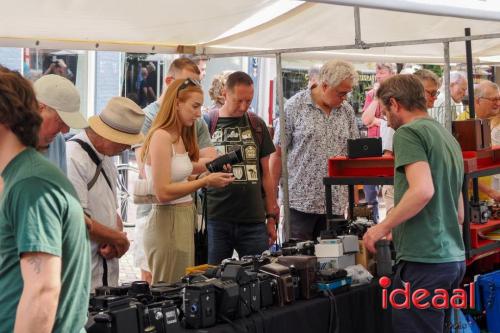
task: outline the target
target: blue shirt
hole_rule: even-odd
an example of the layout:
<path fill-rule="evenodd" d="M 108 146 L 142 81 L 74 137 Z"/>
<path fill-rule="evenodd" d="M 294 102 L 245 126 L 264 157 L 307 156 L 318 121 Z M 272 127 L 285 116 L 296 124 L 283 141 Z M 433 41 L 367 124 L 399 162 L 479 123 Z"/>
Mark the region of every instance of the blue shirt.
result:
<path fill-rule="evenodd" d="M 66 175 L 67 173 L 66 149 L 66 145 L 64 137 L 62 133 L 58 133 L 54 139 L 49 145 L 47 151 L 43 152 L 43 155 L 54 164 Z"/>

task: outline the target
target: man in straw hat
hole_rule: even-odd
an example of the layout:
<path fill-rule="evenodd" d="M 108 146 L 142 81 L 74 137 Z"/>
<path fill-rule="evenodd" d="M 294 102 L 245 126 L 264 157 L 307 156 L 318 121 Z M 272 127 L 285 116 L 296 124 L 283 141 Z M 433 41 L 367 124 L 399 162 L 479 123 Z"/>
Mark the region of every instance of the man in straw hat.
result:
<path fill-rule="evenodd" d="M 89 118 L 90 126 L 70 140 L 67 145 L 68 153 L 68 176 L 77 190 L 84 211 L 87 216 L 98 223 L 119 231 L 123 229 L 121 218 L 117 213 L 116 188 L 117 171 L 112 158 L 133 145 L 142 142 L 143 138 L 141 131 L 144 120 L 144 113 L 138 105 L 129 99 L 122 97 L 113 97 L 99 115 Z M 92 272 L 91 289 L 104 285 L 117 286 L 119 277 L 118 254 L 114 246 L 93 241 L 91 242 Z"/>

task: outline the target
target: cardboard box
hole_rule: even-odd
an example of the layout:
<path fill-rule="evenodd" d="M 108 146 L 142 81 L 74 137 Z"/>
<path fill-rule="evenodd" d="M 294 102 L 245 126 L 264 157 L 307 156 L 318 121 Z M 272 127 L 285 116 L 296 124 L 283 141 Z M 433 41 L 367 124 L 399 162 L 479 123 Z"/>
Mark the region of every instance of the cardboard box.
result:
<path fill-rule="evenodd" d="M 370 265 L 374 258 L 373 254 L 368 251 L 365 247 L 362 240 L 359 240 L 359 251 L 355 256 L 355 262 L 356 264 L 360 264 L 368 270 L 370 270 Z"/>

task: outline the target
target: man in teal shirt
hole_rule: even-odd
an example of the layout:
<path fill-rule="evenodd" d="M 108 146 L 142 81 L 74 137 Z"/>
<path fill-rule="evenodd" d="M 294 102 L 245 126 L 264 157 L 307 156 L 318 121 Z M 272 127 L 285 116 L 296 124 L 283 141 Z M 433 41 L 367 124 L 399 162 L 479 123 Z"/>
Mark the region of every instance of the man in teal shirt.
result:
<path fill-rule="evenodd" d="M 89 241 L 83 218 L 83 213 L 75 190 L 59 169 L 37 152 L 38 131 L 42 120 L 37 110 L 38 105 L 30 83 L 17 72 L 12 72 L 0 66 L 0 172 L 4 182 L 3 191 L 0 195 L 0 291 L 0 332 L 85 332 L 84 327 L 87 317 L 90 280 L 90 258 Z"/>
<path fill-rule="evenodd" d="M 389 235 L 391 231 L 397 255 L 397 267 L 392 286 L 396 288 L 403 288 L 405 281 L 409 283 L 412 291 L 422 288 L 430 292 L 430 296 L 419 301 L 420 305 L 433 298 L 435 289 L 446 289 L 450 295 L 452 290 L 459 287 L 465 272 L 465 261 L 464 244 L 461 236 L 460 225 L 463 221 L 463 200 L 461 194 L 463 178 L 463 161 L 460 147 L 450 132 L 427 114 L 426 107 L 425 91 L 419 79 L 413 75 L 397 75 L 384 82 L 376 94 L 387 117 L 388 125 L 396 130 L 394 138 L 395 172 L 394 180 L 395 196 L 395 207 L 382 223 L 369 229 L 364 237 L 364 243 L 368 250 L 375 253 L 375 243 L 383 237 Z M 449 311 L 434 308 L 420 309 L 411 306 L 410 309 L 392 309 L 393 328 L 394 332 L 441 332 L 448 326 Z M 399 304 L 403 301 L 395 299 Z"/>

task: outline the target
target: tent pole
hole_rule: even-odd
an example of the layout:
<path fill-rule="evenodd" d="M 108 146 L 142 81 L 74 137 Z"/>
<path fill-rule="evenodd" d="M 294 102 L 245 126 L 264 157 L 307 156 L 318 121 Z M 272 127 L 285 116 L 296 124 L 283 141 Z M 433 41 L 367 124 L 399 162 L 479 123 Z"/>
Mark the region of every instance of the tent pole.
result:
<path fill-rule="evenodd" d="M 467 72 L 468 88 L 469 111 L 470 119 L 476 118 L 475 117 L 474 93 L 473 70 L 473 65 L 472 52 L 471 43 L 470 39 L 465 41 L 466 51 Z M 470 36 L 470 28 L 465 28 L 465 35 L 466 37 Z"/>
<path fill-rule="evenodd" d="M 356 45 L 360 45 L 362 44 L 361 33 L 360 13 L 360 11 L 358 5 L 353 7 L 354 11 L 354 15 L 355 29 L 355 43 Z"/>
<path fill-rule="evenodd" d="M 449 86 L 450 88 L 450 61 L 449 46 L 449 42 L 443 43 L 444 47 L 444 75 L 443 73 L 444 81 L 445 107 L 445 126 L 451 133 L 451 122 L 455 117 L 452 115 L 453 111 L 451 108 L 450 91 Z"/>
<path fill-rule="evenodd" d="M 285 53 L 298 53 L 305 52 L 326 51 L 345 50 L 354 49 L 358 49 L 361 47 L 356 44 L 352 44 L 348 45 L 325 46 L 317 47 L 298 48 L 278 49 L 271 49 L 247 51 L 241 52 L 223 53 L 205 54 L 211 58 L 233 57 L 246 56 L 255 56 L 274 55 L 278 53 L 282 54 Z M 495 39 L 500 38 L 500 33 L 494 33 L 492 34 L 444 38 L 426 39 L 402 41 L 368 43 L 362 43 L 362 48 L 364 49 L 399 46 L 405 46 L 442 43 L 447 42 L 451 43 L 456 42 L 460 42 L 476 40 Z M 204 45 L 203 47 L 207 48 L 211 45 Z"/>
<path fill-rule="evenodd" d="M 279 121 L 281 149 L 281 156 L 282 168 L 281 177 L 283 193 L 283 197 L 282 200 L 284 209 L 283 229 L 286 241 L 290 238 L 290 228 L 289 219 L 290 215 L 289 198 L 288 173 L 287 162 L 287 148 L 285 144 L 286 140 L 285 125 L 285 118 L 283 99 L 283 85 L 281 54 L 276 52 L 276 82 L 277 96 L 279 111 Z"/>

